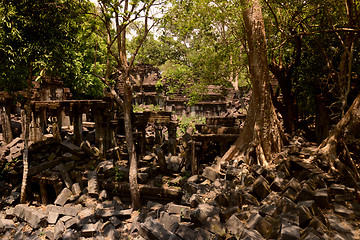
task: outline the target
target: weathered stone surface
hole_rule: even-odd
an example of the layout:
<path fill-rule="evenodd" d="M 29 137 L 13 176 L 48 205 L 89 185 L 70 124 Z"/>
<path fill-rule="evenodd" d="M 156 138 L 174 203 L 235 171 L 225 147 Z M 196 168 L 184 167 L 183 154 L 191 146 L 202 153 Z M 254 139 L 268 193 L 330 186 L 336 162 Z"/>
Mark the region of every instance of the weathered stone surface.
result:
<path fill-rule="evenodd" d="M 190 216 L 192 220 L 196 222 L 203 223 L 206 221 L 208 217 L 220 219 L 220 213 L 219 209 L 214 206 L 210 205 L 205 203 L 206 204 L 199 204 L 198 208 L 192 212 Z"/>
<path fill-rule="evenodd" d="M 271 236 L 273 230 L 271 224 L 258 214 L 257 213 L 253 213 L 255 214 L 251 215 L 247 223 L 247 224 L 249 228 L 257 230 L 263 237 L 268 238 Z"/>
<path fill-rule="evenodd" d="M 321 235 L 314 229 L 310 227 L 308 227 L 303 230 L 305 231 L 302 231 L 301 236 L 301 240 L 319 240 L 323 239 Z"/>
<path fill-rule="evenodd" d="M 56 225 L 55 224 L 54 233 L 54 238 L 55 240 L 60 238 L 62 235 L 65 229 L 65 226 L 63 222 L 62 221 L 58 221 Z"/>
<path fill-rule="evenodd" d="M 329 208 L 330 206 L 329 202 L 328 189 L 326 188 L 321 188 L 323 189 L 318 189 L 314 191 L 314 199 L 317 205 L 321 208 Z"/>
<path fill-rule="evenodd" d="M 81 194 L 81 190 L 80 185 L 79 183 L 74 183 L 71 188 L 73 195 L 79 195 Z"/>
<path fill-rule="evenodd" d="M 204 177 L 212 181 L 215 181 L 219 176 L 219 172 L 214 169 L 215 168 L 210 167 L 206 167 L 203 172 L 202 175 Z"/>
<path fill-rule="evenodd" d="M 327 232 L 327 229 L 325 225 L 315 216 L 311 221 L 310 220 L 309 227 L 311 227 L 315 229 L 315 230 L 321 234 L 323 234 Z"/>
<path fill-rule="evenodd" d="M 265 238 L 257 231 L 253 229 L 244 229 L 241 234 L 240 239 L 253 240 L 264 240 Z"/>
<path fill-rule="evenodd" d="M 45 213 L 48 214 L 51 212 L 53 212 L 59 214 L 65 215 L 65 211 L 64 207 L 58 206 L 51 204 L 50 204 L 46 206 Z"/>
<path fill-rule="evenodd" d="M 304 205 L 297 207 L 297 208 L 299 215 L 299 225 L 301 228 L 305 228 L 310 222 L 313 216 L 311 213 L 311 211 L 305 206 Z"/>
<path fill-rule="evenodd" d="M 54 224 L 56 223 L 59 216 L 59 213 L 53 212 L 49 212 L 48 215 L 47 220 L 49 224 Z"/>
<path fill-rule="evenodd" d="M 284 213 L 289 212 L 295 208 L 296 206 L 296 205 L 293 201 L 286 197 L 282 197 L 277 203 L 276 208 L 277 206 L 277 212 L 280 213 Z"/>
<path fill-rule="evenodd" d="M 147 218 L 145 222 L 141 224 L 141 229 L 140 234 L 144 237 L 146 237 L 152 240 L 156 240 L 169 239 L 172 234 L 171 232 L 165 229 L 163 225 L 154 219 L 150 217 L 148 218 Z"/>
<path fill-rule="evenodd" d="M 111 216 L 113 217 L 109 217 L 111 218 L 109 219 L 111 223 L 112 223 L 114 227 L 117 227 L 123 222 L 119 220 L 120 219 L 115 216 Z"/>
<path fill-rule="evenodd" d="M 270 187 L 266 179 L 261 175 L 255 180 L 255 181 L 253 185 L 253 191 L 257 197 L 261 200 L 265 198 L 270 192 Z"/>
<path fill-rule="evenodd" d="M 80 235 L 79 232 L 75 231 L 77 230 L 71 229 L 67 229 L 63 234 L 61 238 L 63 240 L 75 240 L 80 239 Z"/>
<path fill-rule="evenodd" d="M 280 217 L 282 226 L 287 226 L 292 225 L 299 226 L 299 217 L 297 212 L 296 211 L 293 211 L 288 213 L 283 213 L 278 217 Z"/>
<path fill-rule="evenodd" d="M 190 215 L 192 211 L 191 211 L 190 207 L 181 205 L 178 205 L 173 203 L 169 203 L 168 206 L 168 211 L 169 213 L 178 214 L 182 216 L 182 218 L 186 219 L 190 219 Z"/>
<path fill-rule="evenodd" d="M 342 205 L 338 204 L 334 204 L 334 212 L 338 214 L 347 218 L 352 219 L 356 216 L 355 215 L 354 211 L 351 210 Z"/>
<path fill-rule="evenodd" d="M 226 236 L 226 230 L 224 226 L 220 221 L 220 220 L 213 218 L 208 218 L 206 222 L 204 224 L 204 228 L 215 234 L 219 236 L 224 237 Z"/>
<path fill-rule="evenodd" d="M 97 172 L 95 171 L 90 171 L 87 173 L 88 183 L 88 192 L 89 196 L 94 197 L 96 197 L 95 198 L 99 196 L 99 187 L 97 177 Z"/>
<path fill-rule="evenodd" d="M 61 192 L 57 197 L 54 203 L 56 205 L 64 206 L 68 199 L 72 196 L 72 192 L 68 188 L 64 188 Z"/>
<path fill-rule="evenodd" d="M 102 235 L 108 239 L 120 239 L 119 233 L 117 232 L 115 227 L 111 224 L 105 224 L 107 223 L 103 224 L 106 226 L 102 226 L 101 229 Z"/>
<path fill-rule="evenodd" d="M 241 200 L 242 204 L 248 204 L 252 205 L 259 206 L 260 204 L 255 196 L 254 196 L 249 193 L 246 192 L 241 195 Z"/>
<path fill-rule="evenodd" d="M 266 204 L 262 205 L 259 210 L 259 214 L 264 217 L 267 215 L 272 216 L 276 213 L 276 207 L 275 203 L 270 205 Z"/>
<path fill-rule="evenodd" d="M 309 185 L 305 183 L 302 187 L 299 193 L 297 194 L 296 199 L 297 202 L 300 201 L 312 200 L 314 199 L 314 195 L 313 191 Z"/>
<path fill-rule="evenodd" d="M 196 233 L 190 228 L 186 226 L 182 225 L 180 225 L 176 232 L 176 234 L 180 236 L 183 239 L 196 239 Z"/>
<path fill-rule="evenodd" d="M 63 207 L 64 213 L 63 211 L 63 215 L 74 216 L 72 217 L 77 216 L 77 214 L 81 211 L 82 207 L 80 204 L 74 205 L 76 206 L 67 204 Z"/>
<path fill-rule="evenodd" d="M 198 196 L 200 195 L 195 194 L 191 195 L 191 196 L 189 200 L 190 207 L 194 208 L 196 207 L 202 202 L 200 197 Z"/>
<path fill-rule="evenodd" d="M 271 182 L 270 189 L 277 192 L 281 192 L 283 189 L 284 184 L 285 186 L 284 182 L 284 179 L 280 178 L 281 177 L 276 176 L 272 183 Z"/>
<path fill-rule="evenodd" d="M 283 240 L 299 240 L 300 238 L 300 228 L 297 226 L 291 225 L 289 226 L 282 226 L 281 231 L 280 239 Z"/>
<path fill-rule="evenodd" d="M 234 215 L 232 215 L 226 222 L 224 226 L 225 226 L 226 230 L 230 233 L 236 236 L 240 236 L 241 232 L 244 230 L 244 226 L 242 222 Z"/>
<path fill-rule="evenodd" d="M 90 237 L 94 236 L 97 230 L 97 224 L 91 223 L 87 224 L 85 224 L 81 230 L 81 236 L 86 237 Z"/>
<path fill-rule="evenodd" d="M 0 232 L 5 231 L 7 231 L 15 228 L 15 225 L 13 220 L 11 219 L 0 219 Z"/>
<path fill-rule="evenodd" d="M 170 231 L 174 230 L 174 224 L 181 222 L 181 215 L 177 214 L 170 214 L 166 212 L 163 212 L 159 220 L 161 224 L 163 224 L 166 229 Z"/>
<path fill-rule="evenodd" d="M 340 194 L 346 194 L 346 189 L 345 185 L 337 184 L 332 184 L 329 189 L 330 193 L 330 195 L 335 196 L 333 195 Z"/>
<path fill-rule="evenodd" d="M 5 215 L 5 219 L 12 219 L 14 216 L 14 208 L 10 208 L 6 210 Z"/>
<path fill-rule="evenodd" d="M 14 214 L 18 217 L 26 221 L 32 228 L 36 229 L 40 227 L 45 227 L 47 224 L 46 215 L 41 212 L 35 209 L 23 204 L 20 204 L 15 207 Z"/>
<path fill-rule="evenodd" d="M 73 218 L 69 219 L 63 223 L 65 223 L 65 228 L 67 229 L 76 225 L 80 222 L 80 220 L 78 216 L 74 217 L 71 217 Z"/>
<path fill-rule="evenodd" d="M 231 216 L 240 211 L 240 210 L 238 206 L 236 206 L 232 207 L 223 209 L 220 213 L 221 220 L 222 222 L 226 222 Z"/>

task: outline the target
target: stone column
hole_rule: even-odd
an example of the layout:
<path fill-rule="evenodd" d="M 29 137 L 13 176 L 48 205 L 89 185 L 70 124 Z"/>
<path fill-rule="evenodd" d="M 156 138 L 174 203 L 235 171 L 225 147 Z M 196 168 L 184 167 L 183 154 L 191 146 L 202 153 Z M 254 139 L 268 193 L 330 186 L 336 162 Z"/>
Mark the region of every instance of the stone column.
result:
<path fill-rule="evenodd" d="M 75 105 L 77 106 L 73 106 L 72 112 L 74 128 L 74 141 L 76 145 L 80 146 L 80 145 L 82 141 L 82 114 L 81 109 L 79 105 Z"/>
<path fill-rule="evenodd" d="M 100 149 L 98 150 L 104 151 L 104 140 L 106 136 L 105 130 L 103 124 L 104 119 L 102 111 L 98 109 L 94 109 L 94 113 L 95 129 L 95 145 Z"/>
<path fill-rule="evenodd" d="M 169 152 L 174 156 L 176 155 L 176 151 L 177 143 L 176 138 L 177 124 L 174 122 L 170 122 L 168 125 L 168 132 Z"/>
<path fill-rule="evenodd" d="M 192 175 L 198 175 L 198 165 L 196 156 L 195 152 L 196 148 L 195 142 L 196 141 L 192 140 L 190 142 L 190 147 L 191 151 L 190 153 L 191 163 L 191 167 Z"/>
<path fill-rule="evenodd" d="M 10 109 L 10 107 L 8 106 L 1 106 L 0 111 L 1 124 L 2 126 L 3 138 L 6 143 L 10 143 L 13 139 L 13 136 L 11 128 Z"/>

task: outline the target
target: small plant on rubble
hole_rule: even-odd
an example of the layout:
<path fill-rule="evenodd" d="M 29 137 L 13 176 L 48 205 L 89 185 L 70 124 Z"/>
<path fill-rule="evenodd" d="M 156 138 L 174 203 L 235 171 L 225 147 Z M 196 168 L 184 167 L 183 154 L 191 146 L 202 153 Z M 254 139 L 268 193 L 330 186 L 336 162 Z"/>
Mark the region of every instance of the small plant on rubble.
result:
<path fill-rule="evenodd" d="M 178 137 L 184 135 L 189 127 L 193 127 L 194 128 L 196 124 L 205 124 L 206 122 L 206 118 L 204 117 L 195 116 L 191 117 L 181 116 L 183 117 L 178 118 L 178 131 L 177 133 Z"/>
<path fill-rule="evenodd" d="M 118 166 L 115 166 L 114 171 L 115 169 L 115 180 L 118 181 L 122 181 L 124 178 L 124 173 L 121 171 L 120 170 Z"/>

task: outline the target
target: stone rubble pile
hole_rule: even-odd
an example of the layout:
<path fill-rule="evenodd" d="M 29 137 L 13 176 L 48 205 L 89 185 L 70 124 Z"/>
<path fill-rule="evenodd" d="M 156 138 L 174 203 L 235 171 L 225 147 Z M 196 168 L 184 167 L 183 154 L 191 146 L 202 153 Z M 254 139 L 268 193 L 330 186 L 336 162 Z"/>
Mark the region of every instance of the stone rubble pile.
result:
<path fill-rule="evenodd" d="M 87 170 L 82 176 L 81 180 L 74 181 L 72 174 L 67 174 L 66 164 L 56 166 L 65 184 L 52 204 L 42 205 L 35 201 L 28 204 L 13 204 L 18 202 L 20 188 L 15 188 L 4 203 L 0 215 L 0 239 L 148 239 L 152 240 L 173 239 L 275 239 L 288 240 L 337 239 L 360 239 L 360 208 L 359 199 L 355 188 L 338 176 L 333 176 L 324 171 L 311 161 L 314 157 L 312 147 L 302 142 L 297 142 L 283 151 L 274 161 L 274 165 L 263 167 L 256 165 L 250 166 L 239 159 L 218 166 L 214 164 L 203 166 L 201 175 L 195 175 L 186 179 L 179 175 L 174 180 L 159 174 L 159 167 L 154 170 L 144 165 L 154 161 L 155 155 L 147 155 L 141 162 L 139 175 L 146 183 L 174 184 L 183 194 L 173 194 L 178 198 L 167 204 L 165 191 L 153 200 L 144 202 L 144 208 L 134 210 L 122 202 L 123 198 L 122 188 L 109 181 L 121 172 L 123 178 L 125 173 L 115 169 L 113 162 L 108 160 L 100 162 L 94 170 Z M 164 188 L 142 185 L 143 196 Z M 109 192 L 116 187 L 121 192 Z"/>
<path fill-rule="evenodd" d="M 295 147 L 286 152 L 290 154 L 281 155 L 284 159 L 279 161 L 276 167 L 261 167 L 257 165 L 251 167 L 243 162 L 224 164 L 219 171 L 215 166 L 209 166 L 205 168 L 201 176 L 191 176 L 183 187 L 184 194 L 181 205 L 170 203 L 166 205 L 149 202 L 147 208 L 148 213 L 143 213 L 133 224 L 131 232 L 134 239 L 280 239 L 300 240 L 325 239 L 360 239 L 360 205 L 354 188 L 348 187 L 334 176 L 330 176 L 318 167 L 303 160 L 310 156 L 312 147 L 302 149 Z M 291 154 L 292 150 L 296 154 Z"/>

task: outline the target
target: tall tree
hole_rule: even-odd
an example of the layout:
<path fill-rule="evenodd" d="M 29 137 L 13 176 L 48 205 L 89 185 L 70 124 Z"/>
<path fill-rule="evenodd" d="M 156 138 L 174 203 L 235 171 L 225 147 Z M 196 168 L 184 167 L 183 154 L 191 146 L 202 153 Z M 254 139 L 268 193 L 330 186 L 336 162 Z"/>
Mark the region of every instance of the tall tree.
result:
<path fill-rule="evenodd" d="M 40 74 L 41 70 L 46 69 L 48 74 L 58 75 L 61 71 L 56 72 L 62 65 L 62 61 L 67 62 L 63 53 L 76 45 L 76 34 L 79 28 L 75 19 L 77 18 L 76 9 L 74 0 L 16 1 L 5 0 L 0 2 L 0 15 L 2 19 L 0 23 L 0 86 L 5 90 L 20 90 L 26 88 L 27 90 L 25 106 L 26 113 L 23 164 L 24 168 L 22 181 L 20 202 L 24 203 L 26 199 L 26 194 L 28 163 L 29 127 L 31 119 L 30 101 L 31 99 L 31 87 L 33 76 Z"/>
<path fill-rule="evenodd" d="M 137 157 L 133 138 L 131 117 L 132 109 L 132 86 L 138 81 L 133 74 L 136 70 L 134 66 L 135 59 L 150 30 L 156 22 L 156 18 L 152 15 L 150 10 L 159 4 L 156 0 L 134 1 L 123 0 L 115 1 L 105 1 L 101 0 L 99 3 L 99 9 L 88 13 L 95 16 L 101 20 L 106 30 L 106 34 L 105 39 L 107 47 L 106 60 L 106 69 L 105 76 L 96 75 L 103 81 L 110 91 L 116 104 L 123 110 L 124 116 L 124 123 L 130 168 L 129 173 L 129 177 L 132 205 L 133 209 L 138 209 L 141 205 L 140 196 L 137 179 Z M 143 31 L 135 49 L 129 59 L 126 47 L 128 30 L 131 24 L 142 19 L 144 27 Z M 122 91 L 122 96 L 114 89 L 116 88 Z M 153 23 L 149 24 L 150 18 Z M 113 60 L 114 64 L 110 61 Z"/>
<path fill-rule="evenodd" d="M 258 0 L 252 0 L 248 3 L 241 1 L 242 5 L 245 9 L 243 11 L 243 16 L 248 46 L 248 53 L 250 76 L 253 91 L 249 108 L 244 125 L 239 137 L 236 141 L 222 158 L 222 162 L 232 159 L 235 154 L 244 155 L 250 161 L 252 155 L 254 162 L 265 166 L 271 159 L 272 153 L 281 152 L 283 142 L 282 139 L 283 135 L 282 128 L 275 112 L 271 97 L 269 78 L 269 68 L 267 58 L 267 49 L 265 32 L 265 28 L 260 1 Z"/>

